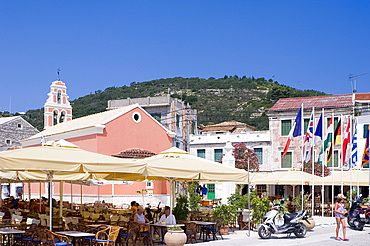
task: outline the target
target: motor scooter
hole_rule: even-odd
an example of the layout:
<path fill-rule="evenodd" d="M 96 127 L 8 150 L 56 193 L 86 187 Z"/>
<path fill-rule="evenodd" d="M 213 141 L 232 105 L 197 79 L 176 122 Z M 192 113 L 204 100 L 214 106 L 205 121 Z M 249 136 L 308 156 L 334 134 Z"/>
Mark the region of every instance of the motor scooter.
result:
<path fill-rule="evenodd" d="M 365 210 L 365 222 L 368 224 L 370 224 L 370 208 L 369 208 Z"/>
<path fill-rule="evenodd" d="M 259 225 L 258 232 L 259 236 L 263 239 L 267 239 L 271 237 L 272 234 L 279 234 L 286 233 L 290 236 L 291 233 L 294 233 L 296 237 L 301 238 L 305 236 L 307 232 L 307 227 L 300 221 L 305 219 L 309 225 L 310 223 L 306 218 L 307 211 L 305 210 L 289 214 L 284 214 L 283 218 L 284 218 L 284 225 L 276 225 L 275 220 L 281 207 L 279 204 L 275 204 L 269 212 L 265 216 L 263 220 L 263 224 Z M 283 204 L 283 201 L 280 203 Z"/>
<path fill-rule="evenodd" d="M 365 209 L 361 208 L 360 203 L 361 205 L 362 199 L 363 199 L 361 194 L 357 196 L 356 197 L 354 201 L 352 201 L 350 211 L 349 209 L 347 221 L 350 227 L 354 228 L 354 229 L 362 231 L 364 227 L 365 223 L 365 217 L 366 219 L 365 213 Z"/>

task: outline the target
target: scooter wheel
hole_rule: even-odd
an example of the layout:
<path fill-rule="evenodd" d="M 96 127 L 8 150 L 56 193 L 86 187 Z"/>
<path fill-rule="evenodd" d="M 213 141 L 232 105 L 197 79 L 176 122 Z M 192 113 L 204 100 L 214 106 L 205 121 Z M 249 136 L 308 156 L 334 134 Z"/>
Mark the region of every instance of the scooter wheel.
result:
<path fill-rule="evenodd" d="M 358 219 L 354 219 L 353 222 L 353 227 L 358 230 L 360 230 L 361 223 L 360 222 Z"/>
<path fill-rule="evenodd" d="M 307 229 L 305 225 L 302 223 L 298 223 L 295 228 L 294 233 L 297 238 L 301 238 L 305 237 L 306 233 L 307 233 Z"/>
<path fill-rule="evenodd" d="M 365 224 L 360 222 L 358 226 L 358 230 L 361 231 L 363 230 Z"/>
<path fill-rule="evenodd" d="M 259 234 L 260 238 L 265 239 L 269 239 L 271 236 L 271 231 L 266 229 L 265 226 L 260 226 L 258 230 L 258 236 Z"/>

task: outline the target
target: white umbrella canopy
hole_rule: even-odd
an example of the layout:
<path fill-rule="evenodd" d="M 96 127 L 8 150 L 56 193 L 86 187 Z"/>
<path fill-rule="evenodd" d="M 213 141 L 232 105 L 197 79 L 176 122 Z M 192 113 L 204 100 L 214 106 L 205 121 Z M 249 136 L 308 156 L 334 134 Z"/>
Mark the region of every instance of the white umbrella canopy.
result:
<path fill-rule="evenodd" d="M 155 179 L 184 180 L 217 181 L 244 182 L 248 179 L 248 174 L 245 170 L 229 167 L 222 164 L 191 155 L 184 151 L 175 147 L 173 147 L 154 156 L 146 158 L 142 160 L 146 165 L 146 169 L 143 174 L 150 180 Z"/>
<path fill-rule="evenodd" d="M 312 185 L 312 181 L 313 179 L 312 174 L 307 173 L 303 171 L 303 178 L 302 176 L 302 172 L 300 171 L 296 171 L 290 170 L 292 171 L 278 171 L 266 173 L 257 173 L 259 172 L 254 173 L 251 183 L 256 184 L 272 184 L 279 185 L 277 184 L 286 185 L 301 185 L 303 179 L 303 183 L 306 184 Z M 315 175 L 314 178 L 315 185 L 321 185 L 322 183 L 322 178 L 318 176 Z"/>
<path fill-rule="evenodd" d="M 71 175 L 71 173 L 110 173 L 115 172 L 130 175 L 134 173 L 138 174 L 143 172 L 146 169 L 144 165 L 134 160 L 128 160 L 117 158 L 82 150 L 77 148 L 48 146 L 40 146 L 36 147 L 31 147 L 0 152 L 0 171 L 42 171 L 48 173 L 66 172 L 67 175 Z"/>
<path fill-rule="evenodd" d="M 334 185 L 341 185 L 343 180 L 343 185 L 350 185 L 351 183 L 351 174 L 352 176 L 352 186 L 356 186 L 358 181 L 360 186 L 368 186 L 369 184 L 369 171 L 365 170 L 361 170 L 355 169 L 351 171 L 343 171 L 343 173 L 340 171 L 335 171 L 330 173 L 332 174 L 324 178 L 324 181 L 326 185 L 330 185 L 334 182 Z"/>

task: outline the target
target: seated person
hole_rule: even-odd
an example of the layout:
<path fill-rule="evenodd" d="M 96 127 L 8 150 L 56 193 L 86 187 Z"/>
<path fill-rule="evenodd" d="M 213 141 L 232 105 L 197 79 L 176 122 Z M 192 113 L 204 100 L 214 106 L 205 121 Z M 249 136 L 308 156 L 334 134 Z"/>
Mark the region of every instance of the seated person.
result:
<path fill-rule="evenodd" d="M 18 209 L 18 204 L 19 200 L 14 198 L 12 195 L 9 199 L 9 209 Z"/>
<path fill-rule="evenodd" d="M 145 208 L 146 216 L 149 221 L 153 221 L 153 217 L 150 205 L 149 203 L 147 208 Z"/>
<path fill-rule="evenodd" d="M 159 221 L 160 224 L 173 225 L 177 224 L 176 223 L 176 219 L 174 215 L 172 214 L 169 206 L 166 206 L 164 210 L 165 213 L 162 216 Z M 162 241 L 162 230 L 158 230 L 159 232 L 160 241 Z M 152 232 L 152 236 L 154 232 L 154 230 L 153 229 Z M 154 240 L 154 237 L 153 238 Z"/>
<path fill-rule="evenodd" d="M 164 224 L 171 225 L 177 224 L 176 223 L 176 219 L 174 215 L 170 213 L 170 207 L 168 206 L 165 207 L 165 212 L 160 219 L 160 223 L 164 222 Z"/>
<path fill-rule="evenodd" d="M 136 213 L 134 217 L 134 221 L 140 223 L 138 224 L 143 224 L 151 222 L 144 216 L 144 213 L 143 215 L 144 209 L 140 206 L 139 206 Z M 142 229 L 146 229 L 147 231 L 147 228 L 145 228 L 141 227 L 141 231 L 145 231 Z"/>
<path fill-rule="evenodd" d="M 137 201 L 132 201 L 131 204 L 131 208 L 129 208 L 133 211 L 132 212 L 136 213 L 138 206 L 136 202 Z"/>

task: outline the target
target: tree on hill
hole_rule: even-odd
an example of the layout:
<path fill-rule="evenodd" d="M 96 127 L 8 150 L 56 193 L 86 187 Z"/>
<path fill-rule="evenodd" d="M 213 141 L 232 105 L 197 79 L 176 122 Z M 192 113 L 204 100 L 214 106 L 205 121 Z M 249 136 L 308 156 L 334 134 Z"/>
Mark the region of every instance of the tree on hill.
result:
<path fill-rule="evenodd" d="M 71 101 L 73 109 L 73 118 L 77 118 L 106 110 L 108 100 L 166 95 L 169 90 L 172 97 L 179 98 L 190 104 L 191 107 L 198 110 L 198 124 L 202 124 L 206 125 L 211 122 L 218 123 L 228 120 L 234 120 L 246 123 L 253 126 L 258 130 L 268 130 L 268 118 L 265 114 L 278 98 L 326 95 L 322 92 L 307 90 L 304 91 L 285 86 L 271 80 L 268 81 L 263 78 L 229 76 L 225 76 L 217 79 L 212 77 L 207 79 L 195 77 L 189 78 L 176 77 L 164 79 L 160 79 L 144 82 L 131 82 L 129 86 L 115 87 L 109 87 L 102 91 L 97 91 Z M 40 130 L 43 128 L 43 109 L 31 110 L 26 112 L 25 119 Z"/>

